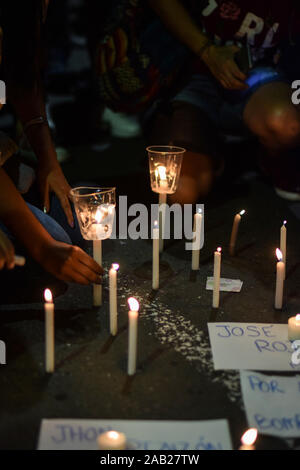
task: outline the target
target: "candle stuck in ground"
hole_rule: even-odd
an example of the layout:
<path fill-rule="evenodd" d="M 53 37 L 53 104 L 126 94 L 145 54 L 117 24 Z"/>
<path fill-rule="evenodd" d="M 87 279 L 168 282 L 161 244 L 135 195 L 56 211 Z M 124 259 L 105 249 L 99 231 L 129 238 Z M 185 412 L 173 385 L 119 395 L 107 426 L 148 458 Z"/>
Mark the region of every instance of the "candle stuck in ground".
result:
<path fill-rule="evenodd" d="M 110 316 L 110 331 L 113 336 L 116 336 L 118 328 L 117 315 L 118 315 L 117 310 L 117 273 L 119 269 L 119 265 L 115 263 L 114 264 L 113 263 L 109 272 L 109 294 Z"/>
<path fill-rule="evenodd" d="M 289 318 L 288 323 L 288 339 L 291 341 L 300 340 L 300 314 L 298 314 L 294 317 Z"/>
<path fill-rule="evenodd" d="M 215 251 L 214 256 L 214 275 L 213 296 L 213 308 L 218 308 L 219 306 L 220 290 L 220 286 L 221 266 L 221 253 L 222 249 L 220 247 Z"/>
<path fill-rule="evenodd" d="M 202 221 L 203 217 L 201 208 L 199 209 L 197 213 L 194 214 L 193 240 L 192 261 L 192 270 L 198 270 L 200 265 L 200 247 L 201 239 Z"/>
<path fill-rule="evenodd" d="M 129 309 L 130 307 L 129 314 L 129 329 L 128 344 L 129 342 L 128 351 L 128 375 L 134 375 L 136 371 L 137 351 L 137 340 L 138 324 L 138 320 L 139 302 L 134 298 L 132 297 L 128 299 Z"/>
<path fill-rule="evenodd" d="M 238 233 L 238 231 L 242 216 L 244 215 L 246 211 L 244 210 L 243 209 L 240 213 L 235 215 L 234 219 L 233 224 L 230 241 L 229 246 L 229 252 L 232 257 L 235 253 L 236 242 Z"/>
<path fill-rule="evenodd" d="M 278 260 L 276 270 L 276 281 L 275 302 L 275 309 L 282 309 L 283 301 L 284 279 L 285 270 L 285 266 L 282 260 L 282 252 L 277 247 L 276 251 L 276 255 Z"/>
<path fill-rule="evenodd" d="M 44 303 L 45 317 L 45 364 L 46 372 L 50 373 L 54 373 L 55 363 L 55 357 L 54 322 L 54 305 L 50 289 L 46 289 L 44 292 L 45 305 Z"/>
<path fill-rule="evenodd" d="M 126 448 L 126 437 L 124 433 L 122 433 L 115 431 L 109 431 L 99 435 L 98 440 L 98 444 L 99 450 L 125 450 Z"/>
<path fill-rule="evenodd" d="M 159 250 L 159 240 L 160 242 L 159 226 L 157 221 L 154 222 L 153 235 L 153 247 L 152 268 L 152 289 L 156 290 L 159 289 L 159 255 L 160 257 Z"/>

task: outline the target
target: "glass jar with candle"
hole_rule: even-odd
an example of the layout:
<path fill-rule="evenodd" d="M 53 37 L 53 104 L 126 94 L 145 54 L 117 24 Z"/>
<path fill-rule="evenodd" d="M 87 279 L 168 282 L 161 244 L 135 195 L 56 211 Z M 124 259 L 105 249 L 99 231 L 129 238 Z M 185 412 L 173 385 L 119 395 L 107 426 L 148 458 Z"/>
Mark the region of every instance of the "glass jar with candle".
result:
<path fill-rule="evenodd" d="M 79 187 L 71 189 L 71 196 L 74 203 L 76 213 L 82 235 L 85 240 L 104 240 L 110 237 L 112 233 L 115 211 L 116 201 L 115 188 L 87 187 Z"/>
<path fill-rule="evenodd" d="M 172 146 L 151 146 L 146 149 L 148 153 L 149 160 L 150 178 L 152 191 L 161 194 L 172 194 L 176 192 L 180 174 L 183 156 L 185 152 L 184 148 Z"/>

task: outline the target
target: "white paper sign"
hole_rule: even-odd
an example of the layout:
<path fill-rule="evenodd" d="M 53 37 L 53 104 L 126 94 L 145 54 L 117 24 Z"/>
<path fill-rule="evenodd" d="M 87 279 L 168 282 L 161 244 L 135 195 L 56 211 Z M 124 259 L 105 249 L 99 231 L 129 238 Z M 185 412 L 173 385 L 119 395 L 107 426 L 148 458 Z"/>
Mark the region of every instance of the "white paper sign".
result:
<path fill-rule="evenodd" d="M 114 430 L 125 433 L 128 443 L 128 449 L 139 450 L 231 450 L 232 446 L 227 420 L 195 421 L 143 421 L 121 420 L 86 420 L 54 419 L 42 421 L 38 446 L 38 450 L 97 450 L 97 438 L 99 434 L 110 430 Z"/>
<path fill-rule="evenodd" d="M 249 427 L 254 427 L 258 429 L 259 433 L 272 435 L 285 438 L 300 437 L 300 376 L 291 377 L 269 376 L 254 372 L 241 371 L 241 384 L 243 396 Z"/>
<path fill-rule="evenodd" d="M 208 323 L 208 327 L 214 362 L 214 366 L 216 370 L 223 369 L 267 370 L 276 371 L 300 371 L 300 365 L 293 364 L 292 357 L 294 351 L 291 343 L 288 339 L 288 329 L 287 324 L 265 324 L 243 323 L 219 322 L 215 323 Z"/>
<path fill-rule="evenodd" d="M 220 278 L 220 291 L 227 292 L 240 292 L 243 284 L 242 280 L 234 279 Z M 214 282 L 214 278 L 212 277 L 207 277 L 206 288 L 206 290 L 213 290 Z"/>

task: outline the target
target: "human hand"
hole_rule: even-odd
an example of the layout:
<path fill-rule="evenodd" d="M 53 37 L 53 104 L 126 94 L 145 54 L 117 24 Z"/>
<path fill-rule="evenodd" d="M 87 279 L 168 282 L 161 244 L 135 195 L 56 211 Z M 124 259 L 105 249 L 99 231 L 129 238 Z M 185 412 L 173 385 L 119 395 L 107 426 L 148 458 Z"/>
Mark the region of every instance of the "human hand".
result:
<path fill-rule="evenodd" d="M 61 280 L 68 282 L 72 282 L 84 285 L 95 284 L 101 284 L 104 271 L 102 267 L 92 258 L 81 249 L 78 247 L 59 242 L 53 240 L 53 242 L 49 243 L 44 247 L 38 260 L 45 270 L 46 270 Z"/>
<path fill-rule="evenodd" d="M 0 270 L 5 266 L 5 264 L 8 269 L 13 269 L 15 265 L 14 259 L 14 255 L 15 253 L 13 244 L 11 242 L 4 233 L 0 230 Z"/>
<path fill-rule="evenodd" d="M 203 52 L 202 59 L 206 64 L 216 79 L 221 83 L 224 88 L 231 90 L 244 90 L 248 88 L 248 86 L 245 82 L 247 77 L 239 68 L 235 61 L 235 54 L 241 49 L 236 46 L 225 46 L 221 47 L 212 45 Z"/>
<path fill-rule="evenodd" d="M 43 164 L 39 163 L 37 174 L 37 180 L 43 204 L 44 209 L 47 213 L 50 209 L 50 191 L 54 192 L 58 198 L 60 202 L 69 224 L 72 227 L 74 227 L 74 221 L 71 207 L 70 202 L 70 192 L 71 188 L 66 179 L 58 162 L 52 162 L 49 164 Z"/>

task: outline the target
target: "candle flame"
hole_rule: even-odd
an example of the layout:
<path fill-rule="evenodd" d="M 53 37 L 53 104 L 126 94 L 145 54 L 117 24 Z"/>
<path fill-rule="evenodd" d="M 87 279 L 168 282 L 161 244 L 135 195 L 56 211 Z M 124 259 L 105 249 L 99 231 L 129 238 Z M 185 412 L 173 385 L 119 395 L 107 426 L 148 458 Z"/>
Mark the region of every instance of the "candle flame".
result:
<path fill-rule="evenodd" d="M 44 294 L 44 298 L 46 302 L 50 302 L 51 303 L 53 299 L 51 290 L 47 288 L 46 290 L 45 288 Z"/>
<path fill-rule="evenodd" d="M 198 214 L 202 214 L 202 209 L 200 207 L 198 210 Z"/>
<path fill-rule="evenodd" d="M 99 206 L 98 208 L 95 215 L 95 219 L 97 223 L 100 223 L 102 219 L 102 216 L 101 209 Z"/>
<path fill-rule="evenodd" d="M 165 180 L 167 179 L 166 172 L 166 167 L 164 166 L 158 166 L 157 168 L 157 172 L 159 176 L 159 177 L 161 180 Z"/>
<path fill-rule="evenodd" d="M 281 250 L 277 248 L 276 250 L 276 254 L 278 261 L 282 261 L 283 257 L 282 252 Z"/>
<path fill-rule="evenodd" d="M 112 264 L 112 269 L 114 269 L 116 271 L 120 270 L 119 269 L 119 264 L 115 263 Z"/>
<path fill-rule="evenodd" d="M 296 321 L 299 322 L 300 322 L 300 314 L 297 314 L 296 317 Z"/>
<path fill-rule="evenodd" d="M 218 247 L 217 250 L 220 254 L 222 250 L 222 248 L 220 247 Z"/>
<path fill-rule="evenodd" d="M 247 211 L 243 210 L 242 211 L 241 210 L 239 214 L 241 215 L 239 216 L 243 216 L 246 212 Z"/>
<path fill-rule="evenodd" d="M 119 436 L 119 433 L 116 431 L 108 431 L 107 434 L 108 437 L 114 440 L 117 440 Z"/>
<path fill-rule="evenodd" d="M 284 220 L 283 223 L 284 227 L 287 223 L 287 220 Z"/>
<path fill-rule="evenodd" d="M 251 428 L 244 433 L 241 439 L 242 444 L 244 445 L 248 445 L 250 446 L 254 444 L 257 438 L 258 432 L 256 428 Z"/>
<path fill-rule="evenodd" d="M 129 307 L 131 311 L 138 311 L 139 309 L 139 302 L 134 298 L 132 297 L 128 299 L 128 301 Z"/>
<path fill-rule="evenodd" d="M 158 228 L 158 221 L 156 221 L 158 220 L 154 221 L 154 228 Z"/>

